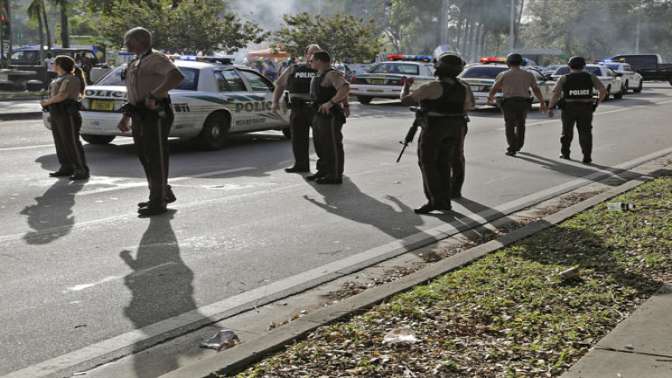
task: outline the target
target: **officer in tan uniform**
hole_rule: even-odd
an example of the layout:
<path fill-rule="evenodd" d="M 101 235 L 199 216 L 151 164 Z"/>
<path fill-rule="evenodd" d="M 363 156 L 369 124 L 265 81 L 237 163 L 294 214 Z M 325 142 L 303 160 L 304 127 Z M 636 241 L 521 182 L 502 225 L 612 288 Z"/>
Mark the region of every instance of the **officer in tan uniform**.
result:
<path fill-rule="evenodd" d="M 410 93 L 410 82 L 404 85 L 401 96 L 402 104 L 408 105 L 421 104 L 422 114 L 425 118 L 418 144 L 419 163 L 422 174 L 424 191 L 428 200 L 426 204 L 414 211 L 419 214 L 426 214 L 435 211 L 451 211 L 451 198 L 459 197 L 464 177 L 464 140 L 468 121 L 467 112 L 473 107 L 474 99 L 469 86 L 456 78 L 466 65 L 459 56 L 451 53 L 442 53 L 435 62 L 437 80 L 425 84 Z"/>
<path fill-rule="evenodd" d="M 150 192 L 149 201 L 139 203 L 139 215 L 150 216 L 161 214 L 167 211 L 166 205 L 177 200 L 167 182 L 169 161 L 168 138 L 174 117 L 168 92 L 178 87 L 184 78 L 182 74 L 168 57 L 152 49 L 152 35 L 148 30 L 138 27 L 128 31 L 125 36 L 125 43 L 129 52 L 136 54 L 136 58 L 130 62 L 126 71 L 126 80 L 128 103 L 124 106 L 123 117 L 118 126 L 124 133 L 129 130 L 129 119 L 132 119 L 132 134 L 139 158 L 147 177 Z"/>
<path fill-rule="evenodd" d="M 89 169 L 86 163 L 84 151 L 80 138 L 80 131 L 82 123 L 79 100 L 85 89 L 85 82 L 82 71 L 75 67 L 75 61 L 68 56 L 57 56 L 54 61 L 54 71 L 58 76 L 51 83 L 49 89 L 49 98 L 41 102 L 42 106 L 50 111 L 51 128 L 55 144 L 58 159 L 61 167 L 55 172 L 50 173 L 50 177 L 61 177 L 70 176 L 70 180 L 84 180 L 89 178 Z"/>
<path fill-rule="evenodd" d="M 314 77 L 311 82 L 310 93 L 315 113 L 313 120 L 313 124 L 317 131 L 319 147 L 322 155 L 320 159 L 324 162 L 314 178 L 317 184 L 341 184 L 344 170 L 344 157 L 342 128 L 346 120 L 346 111 L 342 105 L 347 102 L 349 91 L 349 84 L 342 75 L 331 67 L 331 56 L 324 50 L 313 53 L 311 67 L 318 72 L 318 76 Z"/>
<path fill-rule="evenodd" d="M 524 62 L 523 57 L 519 54 L 513 53 L 508 55 L 506 60 L 509 70 L 503 72 L 498 75 L 495 83 L 489 92 L 488 102 L 494 105 L 496 92 L 503 91 L 503 97 L 501 105 L 505 120 L 506 137 L 508 145 L 506 155 L 511 156 L 515 156 L 522 148 L 524 144 L 527 113 L 532 101 L 530 94 L 530 89 L 540 101 L 540 108 L 542 112 L 546 112 L 546 104 L 536 79 L 533 74 L 521 68 Z"/>

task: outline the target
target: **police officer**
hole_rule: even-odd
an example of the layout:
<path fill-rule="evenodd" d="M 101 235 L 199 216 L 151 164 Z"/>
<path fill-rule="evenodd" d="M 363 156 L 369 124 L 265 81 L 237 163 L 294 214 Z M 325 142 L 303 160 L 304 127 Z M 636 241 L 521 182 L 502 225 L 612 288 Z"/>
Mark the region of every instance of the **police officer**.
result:
<path fill-rule="evenodd" d="M 542 112 L 546 112 L 546 104 L 542 94 L 538 86 L 537 81 L 533 74 L 520 68 L 524 63 L 523 57 L 517 53 L 512 53 L 507 56 L 506 62 L 509 69 L 501 73 L 497 76 L 496 81 L 489 93 L 488 103 L 495 104 L 495 96 L 498 91 L 503 91 L 503 97 L 501 105 L 505 120 L 505 130 L 508 147 L 505 155 L 514 156 L 523 148 L 525 136 L 525 126 L 528 110 L 532 102 L 530 95 L 530 88 L 540 102 L 540 108 Z"/>
<path fill-rule="evenodd" d="M 75 62 L 70 56 L 59 56 L 55 58 L 53 67 L 55 72 L 58 76 L 51 83 L 49 87 L 49 98 L 41 102 L 42 106 L 50 111 L 51 128 L 55 144 L 58 159 L 61 166 L 56 172 L 49 173 L 51 177 L 61 177 L 70 176 L 70 180 L 84 180 L 89 178 L 89 169 L 86 163 L 84 151 L 80 138 L 80 131 L 82 122 L 79 99 L 84 92 L 85 82 L 82 71 L 75 67 Z"/>
<path fill-rule="evenodd" d="M 177 200 L 167 182 L 169 158 L 168 138 L 174 117 L 168 92 L 179 86 L 184 77 L 171 60 L 164 55 L 152 49 L 152 35 L 148 30 L 138 27 L 128 31 L 125 36 L 125 43 L 129 52 L 136 54 L 136 58 L 130 62 L 126 71 L 126 80 L 128 103 L 125 107 L 123 117 L 118 126 L 120 130 L 127 132 L 129 128 L 128 120 L 132 118 L 132 134 L 139 158 L 147 177 L 150 192 L 149 201 L 139 203 L 139 215 L 150 216 L 166 213 L 166 205 Z"/>
<path fill-rule="evenodd" d="M 570 58 L 568 64 L 571 72 L 561 77 L 556 84 L 553 90 L 553 95 L 549 105 L 552 110 L 560 100 L 562 111 L 561 117 L 562 121 L 561 152 L 560 158 L 570 160 L 570 149 L 573 138 L 574 124 L 578 129 L 580 145 L 583 153 L 583 164 L 590 164 L 592 160 L 592 146 L 593 142 L 592 127 L 593 113 L 598 104 L 606 98 L 607 91 L 602 83 L 595 75 L 584 71 L 586 60 L 582 57 L 577 56 Z M 597 88 L 599 95 L 596 103 L 593 99 L 594 88 Z"/>
<path fill-rule="evenodd" d="M 279 102 L 285 90 L 289 91 L 288 96 L 289 107 L 291 111 L 290 116 L 290 127 L 292 146 L 295 161 L 293 166 L 284 170 L 289 173 L 305 173 L 310 171 L 309 158 L 309 135 L 314 114 L 310 101 L 310 85 L 312 78 L 316 76 L 317 72 L 311 68 L 309 62 L 314 52 L 321 50 L 318 45 L 312 44 L 305 49 L 305 63 L 295 64 L 284 70 L 276 82 L 273 96 L 272 111 L 276 113 L 279 109 Z M 316 139 L 316 132 L 313 131 L 314 142 L 318 155 Z"/>
<path fill-rule="evenodd" d="M 346 120 L 346 113 L 341 105 L 347 101 L 349 93 L 349 84 L 342 75 L 331 67 L 331 56 L 325 51 L 317 51 L 312 55 L 311 66 L 319 74 L 312 79 L 310 93 L 315 113 L 313 120 L 313 124 L 317 131 L 319 145 L 318 149 L 322 155 L 319 159 L 323 162 L 316 175 L 315 182 L 319 184 L 341 184 L 344 167 L 344 157 L 342 127 Z"/>
<path fill-rule="evenodd" d="M 426 204 L 414 211 L 419 214 L 425 214 L 435 211 L 451 211 L 451 198 L 460 190 L 456 186 L 461 186 L 464 176 L 464 166 L 460 162 L 462 154 L 467 121 L 467 111 L 473 107 L 473 96 L 468 85 L 456 78 L 464 68 L 465 62 L 458 56 L 451 53 L 443 53 L 435 61 L 437 80 L 424 84 L 410 94 L 410 83 L 405 83 L 401 96 L 403 105 L 420 104 L 426 117 L 418 144 L 419 163 L 422 174 L 425 194 L 428 200 Z"/>

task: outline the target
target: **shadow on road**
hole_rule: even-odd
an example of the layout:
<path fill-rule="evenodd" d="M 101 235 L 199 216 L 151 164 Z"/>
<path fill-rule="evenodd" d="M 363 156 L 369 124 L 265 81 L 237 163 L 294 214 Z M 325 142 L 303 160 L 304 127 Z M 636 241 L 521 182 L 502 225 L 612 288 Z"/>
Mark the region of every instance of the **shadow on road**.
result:
<path fill-rule="evenodd" d="M 531 153 L 527 152 L 519 152 L 516 158 L 539 165 L 553 171 L 569 176 L 573 176 L 579 178 L 586 178 L 592 174 L 601 173 L 605 173 L 591 180 L 594 181 L 601 181 L 605 180 L 605 175 L 610 174 L 619 179 L 612 183 L 607 181 L 606 183 L 613 186 L 617 186 L 628 180 L 641 176 L 641 174 L 625 169 L 614 168 L 594 163 L 590 165 L 579 166 L 552 159 Z"/>
<path fill-rule="evenodd" d="M 133 298 L 124 310 L 125 315 L 133 324 L 135 329 L 143 331 L 143 328 L 172 317 L 191 312 L 191 324 L 201 324 L 210 323 L 209 319 L 196 313 L 197 306 L 195 302 L 193 285 L 194 273 L 185 263 L 180 254 L 180 245 L 170 223 L 175 212 L 172 211 L 162 216 L 150 218 L 148 227 L 142 237 L 134 258 L 131 251 L 125 250 L 120 253 L 120 257 L 133 271 L 124 278 L 124 283 L 131 292 Z M 137 377 L 153 376 L 150 366 L 140 362 L 140 357 L 134 355 L 134 367 Z M 178 368 L 180 355 L 171 355 L 169 359 L 163 359 L 160 370 L 167 372 Z M 152 345 L 145 341 L 140 341 L 133 346 L 134 354 Z"/>
<path fill-rule="evenodd" d="M 75 204 L 75 195 L 82 190 L 85 184 L 82 182 L 71 182 L 67 178 L 56 181 L 41 197 L 35 198 L 36 203 L 25 207 L 19 214 L 27 216 L 27 220 L 28 224 L 32 230 L 26 233 L 22 238 L 29 244 L 40 245 L 50 243 L 70 233 L 75 222 L 75 218 L 73 214 L 73 208 Z"/>

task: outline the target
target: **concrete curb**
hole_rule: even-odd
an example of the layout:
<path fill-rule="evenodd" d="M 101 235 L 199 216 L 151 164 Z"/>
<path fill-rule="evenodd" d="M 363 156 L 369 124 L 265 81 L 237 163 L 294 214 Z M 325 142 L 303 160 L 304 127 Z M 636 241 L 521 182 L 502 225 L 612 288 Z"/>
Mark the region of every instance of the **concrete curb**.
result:
<path fill-rule="evenodd" d="M 0 121 L 5 121 L 26 120 L 37 120 L 42 118 L 42 112 L 24 112 L 20 113 L 0 113 Z"/>
<path fill-rule="evenodd" d="M 635 188 L 643 183 L 645 179 L 635 179 L 600 194 L 514 231 L 499 238 L 438 262 L 389 284 L 373 288 L 328 307 L 316 311 L 256 339 L 206 359 L 197 364 L 178 369 L 162 376 L 166 378 L 186 378 L 211 376 L 215 373 L 229 375 L 237 372 L 319 327 L 360 311 L 365 310 L 394 295 L 429 281 L 439 276 L 469 264 L 484 256 L 560 223 L 576 215 L 609 199 Z"/>

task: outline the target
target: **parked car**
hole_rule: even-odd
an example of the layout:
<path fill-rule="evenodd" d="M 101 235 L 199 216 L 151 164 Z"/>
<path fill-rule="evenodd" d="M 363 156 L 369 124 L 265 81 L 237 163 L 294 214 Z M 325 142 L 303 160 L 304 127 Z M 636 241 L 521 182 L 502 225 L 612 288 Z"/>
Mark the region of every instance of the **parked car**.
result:
<path fill-rule="evenodd" d="M 615 63 L 605 62 L 604 65 L 611 69 L 619 75 L 620 75 L 624 83 L 626 91 L 631 90 L 635 93 L 641 93 L 643 86 L 643 79 L 642 75 L 634 71 L 631 66 L 627 63 Z"/>
<path fill-rule="evenodd" d="M 644 81 L 668 81 L 672 86 L 672 64 L 668 63 L 664 63 L 662 57 L 658 54 L 620 54 L 607 59 L 612 62 L 627 63 L 636 71 L 642 75 Z"/>
<path fill-rule="evenodd" d="M 590 64 L 585 66 L 585 71 L 593 74 L 597 76 L 607 90 L 607 96 L 604 101 L 606 101 L 611 97 L 617 99 L 621 99 L 625 93 L 624 81 L 614 71 L 603 65 L 594 64 Z M 570 73 L 570 69 L 568 66 L 564 66 L 557 69 L 555 73 L 551 77 L 555 80 L 562 76 Z"/>

